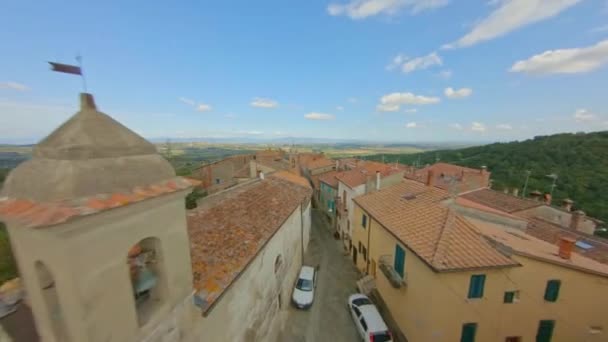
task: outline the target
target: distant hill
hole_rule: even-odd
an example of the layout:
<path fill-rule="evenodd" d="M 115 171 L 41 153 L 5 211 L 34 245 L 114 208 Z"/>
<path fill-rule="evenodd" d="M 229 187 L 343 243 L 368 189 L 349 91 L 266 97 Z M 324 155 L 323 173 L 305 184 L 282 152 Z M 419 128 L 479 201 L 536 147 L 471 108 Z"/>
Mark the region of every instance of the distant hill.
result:
<path fill-rule="evenodd" d="M 598 218 L 608 223 L 608 130 L 603 132 L 568 134 L 559 134 L 548 136 L 538 136 L 532 139 L 519 142 L 499 143 L 453 150 L 441 150 L 412 154 L 388 155 L 372 155 L 368 159 L 390 162 L 398 161 L 409 165 L 416 164 L 421 166 L 441 161 L 476 168 L 486 165 L 492 173 L 493 188 L 499 190 L 506 188 L 519 188 L 521 193 L 526 177 L 526 169 L 531 171 L 528 187 L 528 191 L 538 190 L 549 193 L 553 179 L 545 176 L 553 173 L 558 176 L 553 198 L 555 204 L 559 204 L 564 197 L 574 199 L 576 209 L 583 209 L 588 215 Z"/>

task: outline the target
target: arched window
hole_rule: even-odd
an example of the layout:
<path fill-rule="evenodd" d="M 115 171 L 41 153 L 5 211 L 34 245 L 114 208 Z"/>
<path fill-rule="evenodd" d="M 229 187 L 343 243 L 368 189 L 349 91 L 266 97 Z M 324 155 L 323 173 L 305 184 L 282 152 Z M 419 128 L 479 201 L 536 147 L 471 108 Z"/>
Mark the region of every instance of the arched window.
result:
<path fill-rule="evenodd" d="M 40 260 L 35 263 L 35 269 L 39 282 L 39 286 L 48 315 L 49 322 L 56 341 L 67 341 L 69 340 L 65 323 L 64 317 L 58 295 L 55 280 L 51 272 Z"/>
<path fill-rule="evenodd" d="M 129 267 L 132 286 L 138 321 L 140 326 L 144 326 L 165 302 L 167 294 L 164 268 L 159 239 L 150 237 L 142 240 L 136 244 L 129 250 L 127 260 Z"/>

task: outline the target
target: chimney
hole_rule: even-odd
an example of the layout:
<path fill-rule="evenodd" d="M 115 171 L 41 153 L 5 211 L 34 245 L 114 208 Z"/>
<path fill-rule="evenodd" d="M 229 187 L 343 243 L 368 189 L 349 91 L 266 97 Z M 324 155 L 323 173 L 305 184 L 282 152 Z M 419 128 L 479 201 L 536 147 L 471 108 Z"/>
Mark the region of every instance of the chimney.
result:
<path fill-rule="evenodd" d="M 544 196 L 544 203 L 549 206 L 551 205 L 552 199 L 552 198 L 551 194 L 547 193 L 545 193 Z"/>
<path fill-rule="evenodd" d="M 575 244 L 576 240 L 571 238 L 565 237 L 561 237 L 559 241 L 559 246 L 558 255 L 562 258 L 568 260 L 571 258 L 571 254 Z"/>
<path fill-rule="evenodd" d="M 563 209 L 569 212 L 571 212 L 572 208 L 573 202 L 571 199 L 567 198 L 562 201 Z"/>
<path fill-rule="evenodd" d="M 380 171 L 376 171 L 376 191 L 380 190 L 381 186 L 381 176 Z"/>
<path fill-rule="evenodd" d="M 504 194 L 508 194 L 509 192 L 509 190 L 506 186 L 503 190 Z"/>
<path fill-rule="evenodd" d="M 265 176 L 263 172 L 261 171 L 259 171 L 259 178 L 262 180 L 266 179 L 265 178 Z"/>
<path fill-rule="evenodd" d="M 512 195 L 516 197 L 517 197 L 519 193 L 519 189 L 518 188 L 514 188 L 512 191 Z"/>
<path fill-rule="evenodd" d="M 427 176 L 426 185 L 429 186 L 434 186 L 434 173 L 432 169 L 429 169 L 427 172 Z"/>
<path fill-rule="evenodd" d="M 577 210 L 571 214 L 571 219 L 569 228 L 572 230 L 579 230 L 581 229 L 581 225 L 583 221 L 586 214 L 582 211 L 581 210 Z"/>
<path fill-rule="evenodd" d="M 542 195 L 543 194 L 539 191 L 537 190 L 530 192 L 530 196 L 533 200 L 538 201 Z"/>
<path fill-rule="evenodd" d="M 487 173 L 487 168 L 484 164 L 482 167 L 481 165 L 480 174 L 485 175 L 486 171 Z"/>

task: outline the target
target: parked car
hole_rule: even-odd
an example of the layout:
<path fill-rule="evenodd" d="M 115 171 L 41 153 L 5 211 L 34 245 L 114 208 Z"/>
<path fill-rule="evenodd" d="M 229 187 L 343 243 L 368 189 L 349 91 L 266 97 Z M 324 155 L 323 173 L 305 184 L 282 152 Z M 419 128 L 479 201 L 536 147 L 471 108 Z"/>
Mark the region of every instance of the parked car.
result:
<path fill-rule="evenodd" d="M 368 297 L 362 294 L 353 294 L 348 299 L 348 307 L 354 320 L 362 340 L 368 342 L 393 342 L 392 336 L 375 305 L 371 301 Z"/>
<path fill-rule="evenodd" d="M 312 304 L 314 299 L 314 292 L 316 285 L 316 280 L 317 274 L 316 269 L 310 266 L 302 266 L 297 280 L 295 286 L 292 296 L 292 301 L 294 305 L 298 308 L 303 309 L 309 308 Z"/>

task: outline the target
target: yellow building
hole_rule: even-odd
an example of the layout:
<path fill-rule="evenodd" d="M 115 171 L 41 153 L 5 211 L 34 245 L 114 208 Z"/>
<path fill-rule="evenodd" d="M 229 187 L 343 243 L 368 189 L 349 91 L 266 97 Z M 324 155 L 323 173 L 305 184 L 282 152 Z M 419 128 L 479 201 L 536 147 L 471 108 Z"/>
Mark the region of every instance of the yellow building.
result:
<path fill-rule="evenodd" d="M 411 180 L 405 180 L 401 183 L 354 199 L 353 250 L 351 256 L 359 269 L 375 277 L 376 288 L 401 330 L 410 342 L 443 341 L 555 341 L 608 341 L 608 311 L 608 266 L 575 253 L 569 253 L 572 241 L 565 241 L 559 257 L 557 247 L 526 234 L 522 228 L 527 223 L 523 219 L 472 202 L 451 199 L 447 191 Z"/>

